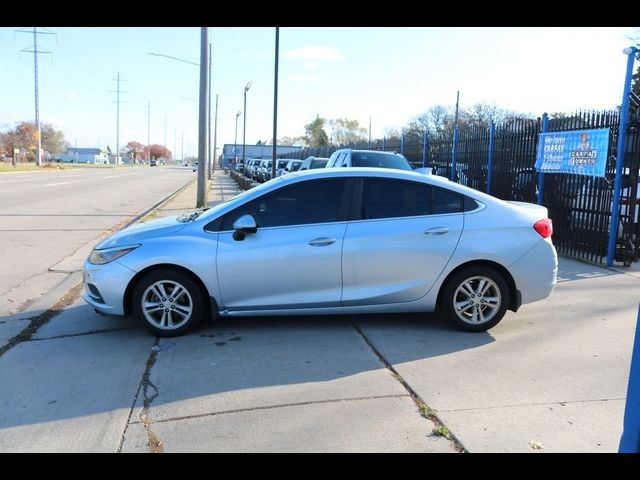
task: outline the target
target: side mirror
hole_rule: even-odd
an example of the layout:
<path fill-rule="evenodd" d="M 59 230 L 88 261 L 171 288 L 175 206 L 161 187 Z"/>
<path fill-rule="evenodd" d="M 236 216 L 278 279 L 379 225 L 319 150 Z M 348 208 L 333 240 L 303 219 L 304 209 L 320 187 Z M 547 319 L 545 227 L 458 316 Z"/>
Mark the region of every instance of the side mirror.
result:
<path fill-rule="evenodd" d="M 250 215 L 246 214 L 237 219 L 233 224 L 234 231 L 233 235 L 233 239 L 237 241 L 243 241 L 248 233 L 257 233 L 257 226 L 254 218 Z"/>

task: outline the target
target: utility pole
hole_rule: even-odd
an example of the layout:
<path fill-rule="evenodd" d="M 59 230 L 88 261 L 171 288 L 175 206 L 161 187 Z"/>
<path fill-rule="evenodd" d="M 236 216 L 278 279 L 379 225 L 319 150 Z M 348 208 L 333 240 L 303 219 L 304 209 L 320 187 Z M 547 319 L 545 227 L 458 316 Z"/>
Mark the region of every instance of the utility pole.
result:
<path fill-rule="evenodd" d="M 150 99 L 148 102 L 148 139 L 147 148 L 148 152 L 147 156 L 147 160 L 150 161 L 150 156 L 151 158 L 150 151 Z"/>
<path fill-rule="evenodd" d="M 276 165 L 277 161 L 277 122 L 278 88 L 279 53 L 279 27 L 276 27 L 275 38 L 275 54 L 274 77 L 274 109 L 272 151 L 272 178 L 275 178 Z"/>
<path fill-rule="evenodd" d="M 175 164 L 176 161 L 177 153 L 177 126 L 174 125 L 174 148 L 172 156 Z"/>
<path fill-rule="evenodd" d="M 116 165 L 120 163 L 120 159 L 119 152 L 120 154 L 119 145 L 119 135 L 120 103 L 122 103 L 120 100 L 120 94 L 125 92 L 120 90 L 120 82 L 125 80 L 121 80 L 120 75 L 119 71 L 116 79 L 111 79 L 117 82 L 116 91 L 110 91 L 117 94 L 116 104 L 117 104 L 116 140 L 116 156 L 115 163 Z"/>
<path fill-rule="evenodd" d="M 212 168 L 214 172 L 215 170 L 215 163 L 217 159 L 216 157 L 217 155 L 217 130 L 218 108 L 218 94 L 216 94 L 215 116 L 214 127 L 214 139 L 213 156 L 212 161 L 213 163 Z"/>
<path fill-rule="evenodd" d="M 181 136 L 181 161 L 185 162 L 184 161 L 184 132 L 182 129 Z"/>
<path fill-rule="evenodd" d="M 371 117 L 369 117 L 369 130 L 368 145 L 368 149 L 371 149 Z"/>
<path fill-rule="evenodd" d="M 55 35 L 51 32 L 38 32 L 37 27 L 33 27 L 32 31 L 34 40 L 33 50 L 24 49 L 23 52 L 29 52 L 34 54 L 34 68 L 35 90 L 35 119 L 37 139 L 37 150 L 36 165 L 41 166 L 42 145 L 41 136 L 41 132 L 39 112 L 39 85 L 38 62 L 38 53 L 52 53 L 47 51 L 38 50 L 37 39 L 37 34 L 46 34 Z M 24 30 L 17 30 L 16 33 L 32 33 Z"/>
<path fill-rule="evenodd" d="M 202 208 L 207 206 L 207 192 L 205 179 L 205 175 L 208 149 L 207 146 L 207 132 L 208 120 L 207 116 L 208 96 L 208 72 L 208 27 L 201 27 L 201 50 L 200 73 L 199 113 L 198 155 L 198 169 L 197 192 L 197 197 L 196 208 Z"/>
<path fill-rule="evenodd" d="M 166 149 L 167 141 L 167 118 L 165 115 L 164 122 L 164 145 Z"/>
<path fill-rule="evenodd" d="M 209 77 L 208 82 L 208 143 L 208 179 L 211 180 L 212 174 L 212 166 L 213 160 L 211 152 L 211 93 L 212 83 L 211 79 L 212 71 L 212 54 L 211 43 L 209 43 L 209 56 L 208 73 Z"/>

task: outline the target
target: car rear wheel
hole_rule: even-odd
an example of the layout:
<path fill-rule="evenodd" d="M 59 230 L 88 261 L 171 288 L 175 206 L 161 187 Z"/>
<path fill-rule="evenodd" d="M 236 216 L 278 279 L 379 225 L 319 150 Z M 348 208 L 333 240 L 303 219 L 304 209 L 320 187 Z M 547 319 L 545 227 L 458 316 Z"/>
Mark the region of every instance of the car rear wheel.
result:
<path fill-rule="evenodd" d="M 157 335 L 163 337 L 170 337 L 180 335 L 195 328 L 201 321 L 206 312 L 206 305 L 205 296 L 200 287 L 191 277 L 179 271 L 170 269 L 159 269 L 151 272 L 143 277 L 135 287 L 133 295 L 133 305 L 136 316 L 145 328 Z"/>
<path fill-rule="evenodd" d="M 449 279 L 443 291 L 440 307 L 443 313 L 460 328 L 466 331 L 477 332 L 485 331 L 498 324 L 506 312 L 509 301 L 509 290 L 506 282 L 501 274 L 492 268 L 480 266 L 473 266 L 462 270 Z"/>

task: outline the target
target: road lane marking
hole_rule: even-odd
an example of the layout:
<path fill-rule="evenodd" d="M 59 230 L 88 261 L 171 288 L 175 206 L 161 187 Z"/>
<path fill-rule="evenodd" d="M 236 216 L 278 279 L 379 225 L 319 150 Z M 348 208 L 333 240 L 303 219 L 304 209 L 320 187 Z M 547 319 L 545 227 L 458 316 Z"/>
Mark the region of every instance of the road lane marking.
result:
<path fill-rule="evenodd" d="M 45 187 L 61 185 L 67 184 L 69 182 L 58 182 L 56 183 L 46 184 L 44 185 Z"/>

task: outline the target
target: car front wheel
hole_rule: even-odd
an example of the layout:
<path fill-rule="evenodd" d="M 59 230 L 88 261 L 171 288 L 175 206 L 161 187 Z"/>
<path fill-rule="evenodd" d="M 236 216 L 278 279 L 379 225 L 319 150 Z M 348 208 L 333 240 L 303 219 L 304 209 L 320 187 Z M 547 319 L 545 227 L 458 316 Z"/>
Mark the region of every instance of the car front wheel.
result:
<path fill-rule="evenodd" d="M 197 283 L 189 276 L 179 271 L 170 269 L 159 269 L 151 272 L 143 277 L 135 287 L 133 295 L 133 305 L 136 316 L 145 328 L 157 335 L 163 337 L 171 337 L 183 334 L 197 326 L 205 315 L 206 309 L 205 296 Z"/>
<path fill-rule="evenodd" d="M 443 291 L 440 308 L 443 313 L 460 328 L 466 331 L 477 332 L 485 331 L 498 324 L 503 317 L 509 304 L 509 290 L 506 282 L 501 274 L 492 268 L 480 266 L 473 266 L 462 270 L 449 279 Z"/>

